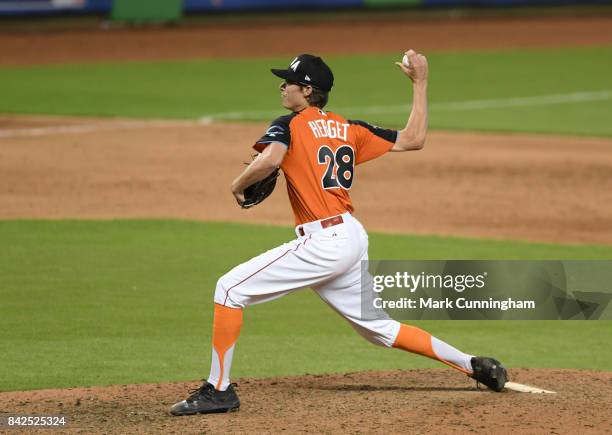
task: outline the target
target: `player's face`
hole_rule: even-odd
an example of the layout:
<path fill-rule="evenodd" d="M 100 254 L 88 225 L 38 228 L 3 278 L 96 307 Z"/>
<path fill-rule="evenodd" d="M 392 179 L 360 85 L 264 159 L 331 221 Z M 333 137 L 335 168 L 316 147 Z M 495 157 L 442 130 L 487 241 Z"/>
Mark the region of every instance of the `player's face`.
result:
<path fill-rule="evenodd" d="M 293 111 L 299 111 L 309 106 L 306 96 L 311 91 L 309 86 L 301 86 L 295 82 L 285 81 L 280 84 L 279 88 L 281 95 L 282 105 L 286 108 Z"/>

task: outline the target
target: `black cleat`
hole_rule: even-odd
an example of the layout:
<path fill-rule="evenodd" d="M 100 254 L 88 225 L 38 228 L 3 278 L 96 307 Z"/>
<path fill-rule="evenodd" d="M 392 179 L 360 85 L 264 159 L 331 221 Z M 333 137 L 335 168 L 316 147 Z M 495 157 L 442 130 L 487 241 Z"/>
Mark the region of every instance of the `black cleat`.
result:
<path fill-rule="evenodd" d="M 217 391 L 213 385 L 205 381 L 203 385 L 197 389 L 190 391 L 190 396 L 185 400 L 183 400 L 173 405 L 170 410 L 171 414 L 176 416 L 212 413 L 221 413 L 235 411 L 239 409 L 240 405 L 239 399 L 234 389 L 234 384 L 230 384 L 226 391 Z"/>
<path fill-rule="evenodd" d="M 507 371 L 499 361 L 495 359 L 487 357 L 473 357 L 471 361 L 473 372 L 470 377 L 483 384 L 489 388 L 497 392 L 501 392 L 504 388 L 505 384 L 508 380 Z"/>

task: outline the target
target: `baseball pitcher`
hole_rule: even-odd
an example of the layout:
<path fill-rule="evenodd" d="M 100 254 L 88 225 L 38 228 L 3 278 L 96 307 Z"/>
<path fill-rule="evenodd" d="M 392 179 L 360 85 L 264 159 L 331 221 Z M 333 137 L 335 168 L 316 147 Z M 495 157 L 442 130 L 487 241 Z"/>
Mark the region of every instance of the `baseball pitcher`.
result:
<path fill-rule="evenodd" d="M 232 359 L 242 324 L 243 311 L 247 306 L 274 300 L 298 289 L 310 287 L 363 337 L 376 345 L 395 348 L 432 358 L 466 374 L 496 391 L 502 390 L 508 377 L 505 368 L 495 359 L 467 354 L 416 327 L 403 324 L 389 318 L 364 319 L 361 315 L 361 261 L 368 259 L 368 236 L 363 226 L 352 214 L 353 208 L 349 193 L 354 180 L 356 166 L 390 152 L 416 151 L 424 147 L 428 122 L 427 96 L 428 64 L 425 56 L 410 50 L 405 53 L 407 60 L 396 65 L 412 81 L 413 105 L 405 128 L 398 131 L 380 128 L 362 121 L 348 120 L 338 114 L 324 110 L 334 81 L 332 71 L 320 57 L 304 54 L 295 58 L 286 69 L 271 69 L 272 73 L 283 79 L 280 88 L 282 104 L 290 113 L 274 120 L 261 138 L 253 146 L 261 154 L 232 182 L 231 190 L 240 206 L 249 207 L 259 202 L 244 195 L 264 180 L 275 179 L 279 166 L 285 176 L 289 198 L 296 221 L 296 239 L 268 251 L 234 268 L 219 279 L 215 289 L 211 369 L 208 379 L 187 398 L 173 405 L 170 411 L 173 415 L 226 412 L 239 409 L 240 402 L 230 379 Z M 265 192 L 255 197 L 264 198 L 270 192 Z M 265 182 L 265 186 L 273 186 L 274 182 Z"/>

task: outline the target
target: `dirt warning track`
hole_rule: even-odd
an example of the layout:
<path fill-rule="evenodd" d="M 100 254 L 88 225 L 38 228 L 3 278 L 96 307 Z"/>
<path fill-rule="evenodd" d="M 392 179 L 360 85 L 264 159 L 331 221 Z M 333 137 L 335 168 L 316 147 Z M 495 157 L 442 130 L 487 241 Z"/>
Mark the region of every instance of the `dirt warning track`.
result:
<path fill-rule="evenodd" d="M 311 52 L 323 55 L 402 52 L 411 47 L 424 52 L 435 50 L 501 49 L 603 45 L 612 44 L 612 14 L 598 16 L 566 17 L 527 17 L 478 19 L 474 18 L 431 20 L 424 19 L 360 20 L 280 22 L 209 23 L 202 27 L 172 28 L 143 28 L 102 30 L 98 28 L 70 31 L 0 32 L 0 65 L 17 65 L 118 60 L 151 60 L 201 58 L 225 58 L 275 56 L 293 56 L 297 53 Z"/>

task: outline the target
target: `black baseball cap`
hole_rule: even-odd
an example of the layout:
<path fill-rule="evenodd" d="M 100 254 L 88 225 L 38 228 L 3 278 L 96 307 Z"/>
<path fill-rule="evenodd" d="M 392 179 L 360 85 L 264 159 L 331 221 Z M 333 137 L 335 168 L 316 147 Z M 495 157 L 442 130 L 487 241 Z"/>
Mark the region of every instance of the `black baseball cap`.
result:
<path fill-rule="evenodd" d="M 304 85 L 308 85 L 320 89 L 325 92 L 329 92 L 333 85 L 334 76 L 331 70 L 320 57 L 308 54 L 301 54 L 292 61 L 287 69 L 271 69 L 271 72 L 278 77 Z"/>

